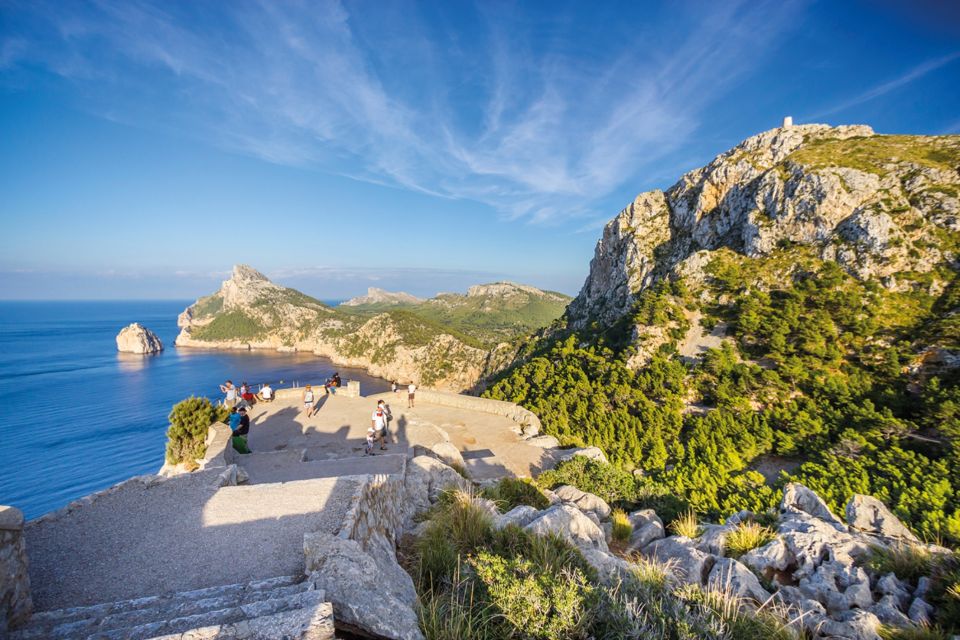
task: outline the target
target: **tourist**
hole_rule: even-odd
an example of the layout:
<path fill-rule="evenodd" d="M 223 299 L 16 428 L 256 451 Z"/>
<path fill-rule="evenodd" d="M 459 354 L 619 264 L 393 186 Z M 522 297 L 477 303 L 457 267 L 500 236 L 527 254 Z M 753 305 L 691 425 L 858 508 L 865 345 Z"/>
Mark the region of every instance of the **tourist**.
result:
<path fill-rule="evenodd" d="M 311 385 L 307 384 L 305 388 L 302 395 L 303 399 L 304 408 L 307 412 L 307 417 L 310 417 L 313 408 L 314 402 L 314 393 L 312 389 Z"/>
<path fill-rule="evenodd" d="M 241 416 L 238 411 L 237 407 L 231 407 L 231 411 L 228 417 L 228 425 L 232 431 L 236 431 L 240 425 Z"/>
<path fill-rule="evenodd" d="M 324 386 L 325 390 L 328 395 L 335 395 L 336 391 L 336 382 L 331 378 L 326 381 Z"/>
<path fill-rule="evenodd" d="M 335 372 L 332 378 L 333 384 L 334 382 L 335 387 L 339 387 L 338 388 L 342 386 L 341 379 L 338 372 Z"/>
<path fill-rule="evenodd" d="M 257 400 L 268 403 L 273 401 L 274 393 L 272 388 L 269 383 L 264 383 L 260 391 L 256 396 Z"/>
<path fill-rule="evenodd" d="M 399 388 L 398 384 L 396 380 L 394 380 L 391 384 L 391 390 L 394 395 L 398 392 Z"/>
<path fill-rule="evenodd" d="M 234 386 L 231 380 L 227 380 L 224 384 L 220 385 L 221 391 L 226 395 L 223 403 L 226 407 L 232 408 L 236 405 L 237 399 L 237 390 Z"/>
<path fill-rule="evenodd" d="M 389 443 L 390 423 L 392 419 L 392 414 L 388 405 L 386 405 L 385 401 L 381 399 L 378 402 L 378 409 L 381 409 L 384 413 L 385 419 L 381 442 L 384 443 Z"/>
<path fill-rule="evenodd" d="M 238 411 L 239 415 L 238 427 L 233 432 L 235 436 L 245 436 L 249 433 L 250 421 L 246 408 L 241 407 Z"/>
<path fill-rule="evenodd" d="M 382 403 L 378 403 L 377 407 L 373 412 L 371 418 L 371 427 L 374 431 L 377 439 L 380 443 L 380 450 L 386 450 L 385 441 L 385 435 L 387 424 L 387 415 Z"/>
<path fill-rule="evenodd" d="M 252 406 L 255 400 L 254 394 L 252 392 L 248 384 L 244 381 L 241 386 L 240 389 L 241 398 L 246 402 L 248 406 Z"/>
<path fill-rule="evenodd" d="M 415 394 L 417 387 L 412 381 L 408 386 L 408 408 L 413 408 L 415 401 Z"/>
<path fill-rule="evenodd" d="M 371 426 L 367 431 L 365 443 L 364 448 L 364 455 L 374 455 L 373 450 L 374 439 L 375 435 L 375 429 Z"/>

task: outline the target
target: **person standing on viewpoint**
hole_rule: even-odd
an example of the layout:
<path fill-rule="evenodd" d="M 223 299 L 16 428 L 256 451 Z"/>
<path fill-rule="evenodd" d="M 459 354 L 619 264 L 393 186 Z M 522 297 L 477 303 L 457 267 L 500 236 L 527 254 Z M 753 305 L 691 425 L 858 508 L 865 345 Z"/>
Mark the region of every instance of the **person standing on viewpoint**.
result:
<path fill-rule="evenodd" d="M 309 418 L 314 402 L 314 394 L 312 388 L 309 384 L 305 386 L 303 393 L 303 398 L 304 410 L 307 412 Z"/>
<path fill-rule="evenodd" d="M 229 408 L 233 408 L 236 404 L 237 400 L 237 390 L 234 386 L 231 380 L 227 380 L 225 383 L 220 385 L 221 391 L 225 394 L 224 405 Z"/>
<path fill-rule="evenodd" d="M 408 386 L 408 408 L 414 408 L 415 398 L 415 394 L 417 387 L 412 381 Z"/>
<path fill-rule="evenodd" d="M 380 450 L 386 450 L 385 441 L 385 435 L 387 423 L 387 419 L 386 412 L 381 404 L 378 404 L 377 408 L 373 412 L 371 418 L 371 427 L 374 431 L 376 439 L 380 441 Z"/>

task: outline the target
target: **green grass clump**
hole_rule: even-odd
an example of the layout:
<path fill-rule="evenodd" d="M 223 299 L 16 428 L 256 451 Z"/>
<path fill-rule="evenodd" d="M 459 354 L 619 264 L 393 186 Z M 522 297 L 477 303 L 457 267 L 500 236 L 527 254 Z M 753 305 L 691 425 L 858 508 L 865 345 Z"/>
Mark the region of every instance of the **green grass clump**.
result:
<path fill-rule="evenodd" d="M 496 502 L 499 510 L 505 513 L 520 505 L 527 505 L 539 510 L 547 508 L 550 503 L 537 486 L 531 480 L 522 478 L 503 478 L 496 484 L 485 488 L 482 492 L 482 496 Z"/>
<path fill-rule="evenodd" d="M 703 530 L 698 521 L 696 513 L 692 510 L 688 510 L 680 515 L 669 525 L 670 530 L 676 535 L 683 536 L 693 539 L 698 537 L 702 534 Z"/>
<path fill-rule="evenodd" d="M 633 531 L 633 527 L 627 514 L 621 509 L 614 509 L 611 516 L 612 530 L 612 536 L 615 541 L 623 543 L 628 541 Z"/>
<path fill-rule="evenodd" d="M 921 546 L 904 543 L 889 547 L 873 546 L 870 552 L 862 562 L 868 568 L 874 572 L 880 574 L 894 573 L 899 579 L 914 582 L 920 577 L 930 573 L 934 563 L 934 559 L 931 553 Z"/>
<path fill-rule="evenodd" d="M 898 627 L 883 626 L 879 631 L 880 637 L 884 640 L 949 640 L 950 636 L 942 629 L 938 627 L 920 626 Z"/>
<path fill-rule="evenodd" d="M 724 548 L 731 557 L 738 558 L 753 549 L 763 546 L 775 538 L 774 532 L 769 528 L 755 522 L 740 522 L 735 529 L 726 536 L 724 543 Z"/>

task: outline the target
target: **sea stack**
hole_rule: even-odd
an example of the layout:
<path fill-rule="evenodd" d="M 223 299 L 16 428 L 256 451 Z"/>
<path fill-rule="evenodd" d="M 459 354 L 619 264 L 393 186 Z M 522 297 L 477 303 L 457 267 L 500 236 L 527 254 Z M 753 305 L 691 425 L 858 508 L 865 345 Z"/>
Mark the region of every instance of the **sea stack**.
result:
<path fill-rule="evenodd" d="M 135 322 L 124 328 L 119 332 L 116 338 L 117 347 L 118 351 L 122 352 L 142 354 L 148 354 L 157 353 L 163 350 L 163 344 L 156 334 L 149 329 L 140 324 Z"/>

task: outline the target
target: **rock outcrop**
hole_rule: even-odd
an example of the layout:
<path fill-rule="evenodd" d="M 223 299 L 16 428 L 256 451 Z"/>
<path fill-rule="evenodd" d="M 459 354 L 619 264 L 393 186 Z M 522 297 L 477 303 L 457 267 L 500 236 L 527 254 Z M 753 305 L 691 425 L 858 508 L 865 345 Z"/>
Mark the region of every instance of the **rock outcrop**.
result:
<path fill-rule="evenodd" d="M 164 347 L 160 339 L 149 329 L 139 323 L 135 322 L 123 328 L 116 337 L 117 350 L 121 352 L 140 354 L 149 354 L 158 353 L 162 351 Z"/>
<path fill-rule="evenodd" d="M 960 229 L 959 172 L 947 163 L 931 162 L 905 151 L 906 146 L 939 155 L 956 154 L 960 143 L 955 136 L 926 137 L 878 136 L 866 125 L 831 127 L 815 124 L 773 129 L 750 138 L 716 158 L 706 166 L 686 174 L 668 190 L 642 193 L 604 228 L 582 290 L 567 310 L 571 326 L 580 328 L 595 320 L 609 325 L 629 310 L 638 292 L 665 278 L 681 275 L 702 281 L 711 252 L 726 248 L 750 257 L 769 256 L 786 243 L 810 247 L 823 259 L 833 261 L 859 279 L 873 279 L 894 288 L 904 273 L 925 274 L 954 259 L 941 231 Z"/>
<path fill-rule="evenodd" d="M 423 299 L 404 292 L 391 292 L 375 287 L 369 287 L 365 296 L 359 296 L 341 303 L 344 306 L 352 307 L 370 305 L 379 305 L 383 306 L 422 303 Z"/>

